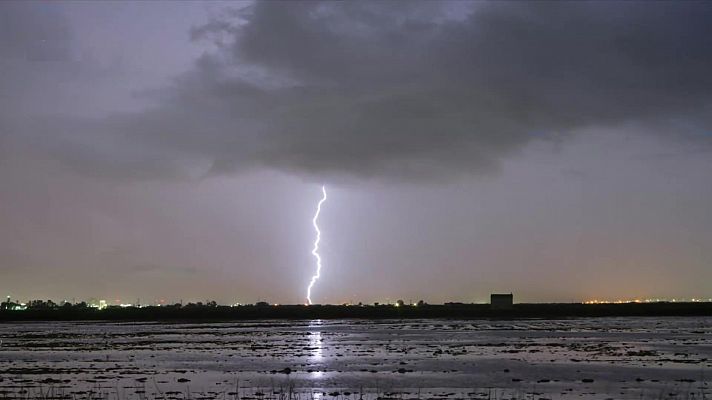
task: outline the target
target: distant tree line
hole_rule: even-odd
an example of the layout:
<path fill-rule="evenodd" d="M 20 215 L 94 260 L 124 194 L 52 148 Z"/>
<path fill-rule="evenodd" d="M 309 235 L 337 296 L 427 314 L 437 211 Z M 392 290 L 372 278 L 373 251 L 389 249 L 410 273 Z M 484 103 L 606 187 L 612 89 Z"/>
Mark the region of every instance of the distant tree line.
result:
<path fill-rule="evenodd" d="M 46 310 L 77 309 L 96 308 L 96 305 L 92 306 L 84 301 L 74 303 L 65 301 L 58 304 L 52 300 L 31 300 L 26 303 L 20 303 L 9 299 L 0 303 L 0 310 L 4 311 L 17 310 Z M 211 308 L 218 307 L 218 303 L 212 300 L 204 302 L 190 302 L 184 305 L 180 303 L 176 303 L 171 305 L 164 305 L 159 307 L 179 308 L 193 309 L 200 308 Z M 108 305 L 107 308 L 139 308 L 133 305 L 130 306 Z M 148 306 L 151 307 L 157 307 L 159 306 Z"/>
<path fill-rule="evenodd" d="M 448 318 L 467 319 L 600 317 L 621 316 L 712 316 L 712 302 L 667 303 L 585 304 L 580 303 L 560 304 L 514 304 L 512 308 L 504 310 L 494 308 L 489 304 L 475 304 L 453 303 L 438 305 L 396 303 L 385 305 L 270 305 L 266 302 L 252 305 L 230 306 L 222 306 L 212 301 L 164 306 L 130 307 L 110 306 L 103 310 L 79 304 L 60 305 L 47 301 L 29 302 L 28 310 L 22 311 L 0 311 L 0 320 L 125 320 L 129 321 L 148 320 L 213 320 L 300 319 L 333 319 L 346 318 L 369 319 Z"/>

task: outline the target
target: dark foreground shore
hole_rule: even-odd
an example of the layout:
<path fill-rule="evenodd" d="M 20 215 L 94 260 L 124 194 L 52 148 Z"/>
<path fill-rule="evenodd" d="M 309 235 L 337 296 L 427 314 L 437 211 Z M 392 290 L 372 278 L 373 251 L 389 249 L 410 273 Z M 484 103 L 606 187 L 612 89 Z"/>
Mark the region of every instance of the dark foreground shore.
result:
<path fill-rule="evenodd" d="M 712 316 L 712 302 L 671 303 L 661 302 L 657 303 L 594 304 L 567 303 L 537 304 L 516 304 L 510 309 L 501 310 L 493 309 L 487 304 L 458 304 L 406 306 L 380 305 L 349 306 L 339 305 L 320 305 L 236 306 L 173 306 L 125 307 L 111 307 L 101 310 L 92 308 L 62 307 L 50 309 L 31 309 L 19 311 L 0 310 L 0 321 L 99 320 L 143 321 L 162 320 L 246 320 L 269 319 L 350 319 L 449 318 L 465 319 L 498 318 L 556 318 L 638 316 Z"/>

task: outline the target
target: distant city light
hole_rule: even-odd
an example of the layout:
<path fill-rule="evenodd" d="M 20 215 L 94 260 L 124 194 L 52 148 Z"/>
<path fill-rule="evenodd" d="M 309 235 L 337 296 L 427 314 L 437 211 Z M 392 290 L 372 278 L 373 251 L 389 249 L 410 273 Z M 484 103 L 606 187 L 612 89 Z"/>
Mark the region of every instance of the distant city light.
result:
<path fill-rule="evenodd" d="M 691 299 L 683 298 L 653 298 L 639 299 L 628 299 L 606 300 L 600 300 L 596 299 L 592 300 L 588 300 L 581 302 L 584 304 L 620 304 L 639 303 L 643 303 L 678 302 L 712 302 L 712 298 L 689 298 Z"/>

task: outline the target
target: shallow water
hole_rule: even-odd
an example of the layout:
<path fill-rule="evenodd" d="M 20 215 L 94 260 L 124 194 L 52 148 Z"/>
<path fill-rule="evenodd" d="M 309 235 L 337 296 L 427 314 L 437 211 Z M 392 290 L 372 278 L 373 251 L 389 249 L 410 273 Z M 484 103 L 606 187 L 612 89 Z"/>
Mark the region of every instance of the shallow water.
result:
<path fill-rule="evenodd" d="M 196 324 L 87 322 L 5 323 L 0 326 L 0 398 L 34 398 L 40 392 L 72 398 L 96 397 L 115 398 L 232 398 L 236 396 L 260 398 L 285 396 L 291 386 L 293 396 L 303 399 L 328 398 L 351 399 L 379 397 L 410 398 L 691 398 L 712 398 L 712 318 L 601 318 L 597 319 L 493 321 L 489 320 L 321 321 L 264 321 Z"/>

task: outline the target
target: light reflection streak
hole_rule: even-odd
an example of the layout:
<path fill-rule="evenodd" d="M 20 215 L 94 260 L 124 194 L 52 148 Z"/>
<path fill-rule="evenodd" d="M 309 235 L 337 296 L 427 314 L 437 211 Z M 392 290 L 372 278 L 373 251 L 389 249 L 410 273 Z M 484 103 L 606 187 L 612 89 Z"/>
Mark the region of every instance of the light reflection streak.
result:
<path fill-rule="evenodd" d="M 309 342 L 310 354 L 308 358 L 309 363 L 312 365 L 313 372 L 310 373 L 310 378 L 318 379 L 324 376 L 323 365 L 322 363 L 324 358 L 323 353 L 324 347 L 321 329 L 322 321 L 320 320 L 315 320 L 310 322 L 309 327 L 309 334 L 308 338 Z"/>

